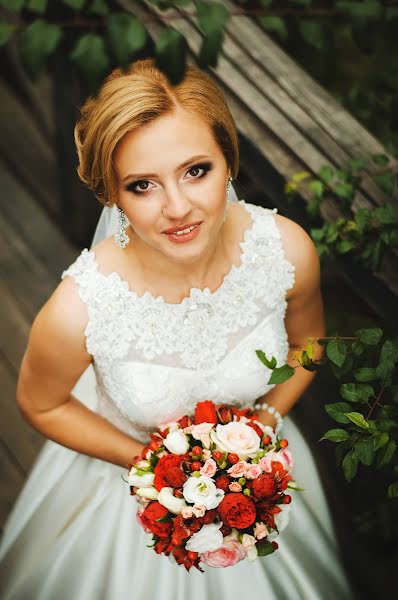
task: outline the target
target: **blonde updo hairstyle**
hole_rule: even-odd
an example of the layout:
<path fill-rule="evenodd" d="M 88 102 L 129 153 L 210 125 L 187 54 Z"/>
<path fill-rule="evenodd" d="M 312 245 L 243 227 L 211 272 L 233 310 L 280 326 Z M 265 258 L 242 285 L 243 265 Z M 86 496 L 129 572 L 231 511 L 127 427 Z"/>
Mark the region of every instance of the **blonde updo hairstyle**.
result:
<path fill-rule="evenodd" d="M 192 112 L 199 116 L 209 125 L 224 156 L 233 178 L 237 176 L 239 165 L 238 138 L 234 121 L 224 97 L 210 76 L 192 66 L 187 66 L 185 77 L 178 85 L 173 86 L 166 77 L 156 66 L 152 58 L 134 61 L 125 72 L 118 67 L 107 77 L 97 96 L 89 98 L 82 107 L 81 116 L 75 127 L 74 134 L 79 159 L 78 174 L 81 180 L 92 190 L 96 197 L 103 205 L 112 206 L 117 198 L 117 179 L 113 164 L 113 155 L 118 144 L 126 134 L 164 115 L 170 114 L 179 107 Z"/>

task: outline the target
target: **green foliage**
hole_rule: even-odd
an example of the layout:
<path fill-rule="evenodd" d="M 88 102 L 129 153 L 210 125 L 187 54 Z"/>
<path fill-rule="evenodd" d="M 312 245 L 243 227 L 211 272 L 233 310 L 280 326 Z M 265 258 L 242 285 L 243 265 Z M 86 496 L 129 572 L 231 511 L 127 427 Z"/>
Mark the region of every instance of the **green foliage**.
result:
<path fill-rule="evenodd" d="M 26 28 L 22 33 L 20 39 L 20 54 L 21 60 L 27 72 L 32 79 L 36 79 L 43 68 L 47 59 L 55 50 L 60 41 L 63 34 L 60 28 L 56 25 L 50 24 L 41 19 L 37 19 Z"/>
<path fill-rule="evenodd" d="M 136 52 L 142 48 L 146 42 L 146 29 L 140 20 L 134 16 L 124 12 L 111 14 L 107 19 L 106 26 L 110 49 L 113 53 L 117 62 L 122 68 L 126 68 Z"/>
<path fill-rule="evenodd" d="M 156 62 L 159 68 L 168 73 L 171 82 L 175 84 L 181 80 L 185 69 L 186 59 L 186 53 L 187 47 L 185 39 L 179 32 L 170 27 L 166 27 L 162 32 L 156 42 Z"/>
<path fill-rule="evenodd" d="M 373 209 L 361 208 L 353 214 L 352 205 L 357 191 L 366 172 L 363 157 L 348 160 L 344 171 L 325 164 L 318 173 L 318 179 L 312 179 L 310 173 L 296 173 L 285 185 L 285 194 L 290 200 L 301 188 L 306 188 L 310 194 L 310 198 L 306 206 L 307 212 L 311 219 L 322 219 L 321 208 L 325 197 L 333 197 L 344 215 L 333 222 L 324 222 L 322 226 L 309 230 L 320 257 L 333 257 L 350 253 L 354 260 L 373 271 L 377 271 L 387 248 L 398 248 L 398 220 L 394 207 L 388 203 Z M 373 173 L 373 179 L 383 190 L 391 195 L 398 186 L 398 174 L 395 169 L 389 170 L 389 158 L 384 155 L 373 155 L 373 162 L 387 171 L 380 173 Z"/>
<path fill-rule="evenodd" d="M 97 89 L 108 69 L 110 63 L 103 38 L 96 34 L 90 33 L 81 37 L 76 44 L 71 54 L 71 58 L 75 63 L 82 74 L 86 79 L 91 90 Z"/>
<path fill-rule="evenodd" d="M 336 460 L 348 482 L 352 481 L 361 468 L 384 469 L 388 481 L 385 491 L 385 499 L 392 499 L 398 497 L 398 386 L 396 382 L 398 374 L 398 339 L 383 339 L 383 330 L 376 327 L 358 329 L 352 337 L 335 336 L 316 340 L 317 344 L 326 350 L 320 359 L 315 359 L 314 340 L 299 353 L 295 352 L 293 356 L 304 367 L 315 362 L 320 367 L 329 369 L 339 380 L 344 379 L 339 386 L 340 400 L 324 406 L 329 417 L 341 425 L 325 432 L 320 440 L 332 442 L 335 446 Z M 288 366 L 293 375 L 296 369 L 287 364 L 277 367 L 275 357 L 267 358 L 262 350 L 256 350 L 256 354 L 263 364 L 275 373 Z M 349 364 L 349 368 L 344 369 L 344 364 Z"/>

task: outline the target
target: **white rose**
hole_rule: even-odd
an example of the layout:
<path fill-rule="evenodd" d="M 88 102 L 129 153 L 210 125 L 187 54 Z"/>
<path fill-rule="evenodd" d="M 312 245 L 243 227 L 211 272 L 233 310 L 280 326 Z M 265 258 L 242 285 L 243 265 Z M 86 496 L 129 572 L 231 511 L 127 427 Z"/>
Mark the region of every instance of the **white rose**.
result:
<path fill-rule="evenodd" d="M 187 506 L 184 500 L 176 497 L 173 494 L 173 487 L 163 487 L 158 494 L 157 498 L 158 502 L 168 509 L 172 513 L 177 515 L 180 514 L 183 508 Z"/>
<path fill-rule="evenodd" d="M 249 561 L 253 561 L 257 559 L 258 555 L 258 551 L 256 545 L 252 545 L 251 547 L 247 549 L 247 558 Z"/>
<path fill-rule="evenodd" d="M 173 454 L 181 455 L 187 452 L 189 448 L 189 444 L 187 438 L 187 437 L 181 429 L 169 433 L 163 442 L 164 446 Z"/>
<path fill-rule="evenodd" d="M 143 488 L 139 488 L 136 492 L 137 495 L 143 498 L 151 500 L 155 500 L 158 498 L 159 492 L 153 487 L 141 487 Z"/>
<path fill-rule="evenodd" d="M 215 431 L 211 431 L 210 435 L 213 441 L 219 450 L 226 452 L 236 453 L 241 461 L 249 457 L 255 458 L 260 448 L 260 438 L 253 428 L 241 422 L 231 422 L 224 425 L 218 424 Z"/>
<path fill-rule="evenodd" d="M 153 485 L 154 481 L 154 477 L 155 477 L 153 473 L 145 473 L 141 475 L 137 475 L 137 469 L 133 466 L 128 473 L 128 481 L 132 486 L 137 487 L 147 487 Z"/>
<path fill-rule="evenodd" d="M 188 551 L 192 551 L 202 553 L 219 549 L 223 544 L 224 537 L 219 529 L 223 524 L 221 522 L 217 524 L 213 523 L 203 525 L 202 528 L 189 539 L 185 546 Z"/>
<path fill-rule="evenodd" d="M 189 503 L 205 506 L 207 510 L 215 508 L 219 505 L 225 494 L 223 490 L 217 488 L 213 480 L 209 477 L 203 475 L 199 477 L 189 477 L 183 485 L 183 493 L 185 500 Z"/>

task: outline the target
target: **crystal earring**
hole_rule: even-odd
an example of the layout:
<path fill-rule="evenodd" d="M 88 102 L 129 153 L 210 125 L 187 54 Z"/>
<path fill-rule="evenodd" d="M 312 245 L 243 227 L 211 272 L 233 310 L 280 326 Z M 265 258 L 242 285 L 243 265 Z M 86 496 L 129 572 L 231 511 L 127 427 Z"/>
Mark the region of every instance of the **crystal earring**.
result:
<path fill-rule="evenodd" d="M 130 239 L 125 230 L 125 228 L 127 225 L 127 220 L 124 211 L 117 205 L 119 224 L 119 228 L 114 235 L 114 239 L 116 243 L 120 248 L 124 249 L 130 241 Z"/>
<path fill-rule="evenodd" d="M 232 184 L 232 182 L 233 180 L 231 176 L 228 181 L 227 188 L 227 192 L 226 196 L 227 202 L 228 204 L 230 201 L 230 195 Z"/>

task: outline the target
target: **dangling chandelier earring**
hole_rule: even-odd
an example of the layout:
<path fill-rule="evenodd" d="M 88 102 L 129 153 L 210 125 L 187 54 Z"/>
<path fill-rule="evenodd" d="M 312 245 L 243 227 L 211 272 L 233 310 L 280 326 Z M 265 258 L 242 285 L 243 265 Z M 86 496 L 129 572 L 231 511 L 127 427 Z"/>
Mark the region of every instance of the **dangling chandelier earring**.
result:
<path fill-rule="evenodd" d="M 117 208 L 118 212 L 119 228 L 114 235 L 114 239 L 116 243 L 119 247 L 123 249 L 127 246 L 130 241 L 130 239 L 125 230 L 125 228 L 127 225 L 127 220 L 124 212 L 118 205 Z"/>
<path fill-rule="evenodd" d="M 231 176 L 228 181 L 227 187 L 227 191 L 226 195 L 227 203 L 230 202 L 230 195 L 232 184 L 232 182 L 233 180 Z"/>

